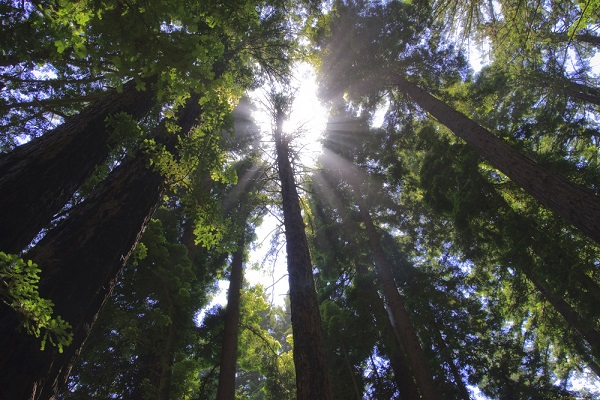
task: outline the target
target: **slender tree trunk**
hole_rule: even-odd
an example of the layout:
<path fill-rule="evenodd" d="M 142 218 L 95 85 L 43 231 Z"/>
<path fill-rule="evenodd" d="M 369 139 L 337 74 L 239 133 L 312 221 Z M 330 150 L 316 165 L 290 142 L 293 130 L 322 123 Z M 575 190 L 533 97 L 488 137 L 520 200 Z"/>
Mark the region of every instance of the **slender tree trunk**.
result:
<path fill-rule="evenodd" d="M 549 287 L 537 273 L 527 266 L 521 268 L 527 277 L 540 292 L 543 296 L 567 322 L 588 344 L 592 350 L 592 358 L 595 360 L 600 360 L 600 332 L 589 326 L 588 322 L 583 320 L 580 316 L 562 297 L 555 295 Z"/>
<path fill-rule="evenodd" d="M 544 205 L 572 224 L 600 245 L 600 199 L 591 192 L 572 183 L 561 176 L 540 166 L 534 161 L 513 149 L 499 138 L 467 117 L 399 75 L 393 73 L 392 81 L 398 88 L 409 96 L 418 104 L 476 150 L 480 155 Z"/>
<path fill-rule="evenodd" d="M 332 392 L 326 357 L 325 348 L 315 286 L 312 273 L 312 265 L 308 245 L 292 168 L 289 158 L 289 150 L 286 139 L 282 137 L 282 128 L 284 117 L 283 113 L 280 109 L 277 113 L 275 136 L 278 169 L 281 185 L 289 278 L 291 315 L 294 345 L 293 352 L 296 375 L 297 400 L 327 400 L 332 399 Z"/>
<path fill-rule="evenodd" d="M 231 272 L 227 306 L 225 320 L 224 334 L 221 353 L 219 379 L 216 400 L 235 400 L 235 375 L 237 359 L 239 323 L 240 319 L 240 295 L 243 279 L 243 260 L 245 243 L 244 232 L 242 234 L 237 244 L 238 248 L 233 254 L 231 265 Z"/>
<path fill-rule="evenodd" d="M 546 36 L 551 39 L 555 42 L 566 42 L 573 41 L 591 44 L 595 46 L 600 46 L 600 36 L 588 33 L 579 33 L 574 35 L 570 35 L 566 33 L 550 33 Z"/>
<path fill-rule="evenodd" d="M 105 125 L 106 117 L 123 111 L 137 119 L 148 113 L 155 101 L 153 91 L 137 91 L 134 82 L 128 82 L 121 93 L 110 89 L 103 98 L 93 103 L 77 115 L 67 120 L 63 124 L 42 136 L 16 148 L 12 152 L 0 155 L 0 225 L 0 250 L 10 253 L 18 253 L 24 249 L 40 231 L 67 202 L 86 179 L 93 174 L 95 167 L 106 159 L 110 151 L 111 142 L 109 129 Z"/>
<path fill-rule="evenodd" d="M 49 344 L 44 352 L 39 351 L 39 342 L 28 335 L 15 332 L 17 325 L 15 315 L 4 307 L 0 309 L 0 369 L 4 372 L 0 377 L 0 399 L 53 399 L 60 387 L 64 385 L 100 310 L 110 294 L 120 272 L 138 241 L 161 196 L 164 185 L 164 177 L 148 168 L 149 162 L 148 156 L 140 155 L 118 166 L 101 185 L 83 202 L 71 210 L 69 217 L 48 233 L 24 258 L 30 258 L 42 268 L 40 284 L 40 295 L 53 301 L 55 313 L 61 316 L 72 325 L 73 341 L 61 354 Z M 178 115 L 182 135 L 190 131 L 200 113 L 197 95 L 192 97 Z M 162 123 L 155 135 L 157 142 L 164 143 L 167 149 L 173 152 L 178 138 L 168 132 Z"/>
<path fill-rule="evenodd" d="M 600 89 L 579 83 L 570 81 L 566 79 L 564 83 L 556 85 L 558 90 L 562 90 L 570 97 L 577 100 L 581 100 L 588 103 L 596 105 L 600 105 Z"/>
<path fill-rule="evenodd" d="M 410 369 L 409 363 L 405 352 L 400 343 L 388 316 L 389 314 L 373 282 L 367 278 L 368 272 L 366 267 L 361 264 L 357 264 L 357 268 L 360 290 L 365 294 L 360 298 L 370 302 L 369 307 L 375 318 L 377 327 L 380 329 L 384 350 L 389 354 L 390 360 L 390 364 L 394 372 L 394 378 L 400 392 L 401 400 L 420 400 L 419 390 L 414 379 L 414 375 Z"/>
<path fill-rule="evenodd" d="M 346 368 L 349 375 L 351 379 L 355 398 L 357 400 L 362 400 L 361 392 L 356 381 L 355 373 L 349 359 L 346 348 L 344 344 L 341 345 L 342 354 L 343 360 L 344 358 Z"/>
<path fill-rule="evenodd" d="M 440 349 L 443 357 L 448 365 L 454 381 L 458 390 L 461 399 L 466 400 L 470 400 L 470 394 L 464 382 L 461 374 L 450 351 L 450 349 L 446 341 L 443 337 L 435 316 L 430 315 L 429 320 L 431 323 L 433 330 L 434 339 L 438 349 Z"/>
<path fill-rule="evenodd" d="M 429 368 L 427 364 L 427 360 L 419 342 L 417 334 L 394 280 L 391 266 L 385 254 L 369 212 L 362 198 L 358 187 L 354 185 L 359 202 L 359 208 L 369 239 L 370 246 L 375 260 L 378 275 L 388 307 L 390 319 L 400 342 L 405 350 L 407 355 L 418 386 L 424 400 L 435 399 L 441 399 Z"/>
<path fill-rule="evenodd" d="M 175 347 L 178 333 L 177 327 L 181 322 L 181 315 L 177 307 L 174 303 L 169 288 L 164 287 L 164 293 L 167 303 L 168 314 L 171 320 L 169 325 L 164 343 L 159 350 L 157 380 L 155 387 L 157 388 L 157 400 L 170 400 L 171 378 L 172 378 Z"/>

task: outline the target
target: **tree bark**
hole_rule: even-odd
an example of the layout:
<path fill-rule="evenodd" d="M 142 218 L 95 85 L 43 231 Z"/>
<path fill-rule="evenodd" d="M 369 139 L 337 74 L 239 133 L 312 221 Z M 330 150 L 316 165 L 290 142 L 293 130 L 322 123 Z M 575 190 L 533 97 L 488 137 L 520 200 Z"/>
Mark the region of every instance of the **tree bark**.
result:
<path fill-rule="evenodd" d="M 105 117 L 124 111 L 137 119 L 148 113 L 155 101 L 155 91 L 137 91 L 133 81 L 124 85 L 122 94 L 110 89 L 103 98 L 90 105 L 77 115 L 67 120 L 63 124 L 42 136 L 18 147 L 9 153 L 0 155 L 0 227 L 0 250 L 10 253 L 18 253 L 24 249 L 43 228 L 49 224 L 53 217 L 67 202 L 86 179 L 93 174 L 95 167 L 108 157 L 111 144 L 110 133 L 105 124 Z"/>
<path fill-rule="evenodd" d="M 43 238 L 25 257 L 33 260 L 43 269 L 39 287 L 41 296 L 55 302 L 54 311 L 72 325 L 73 341 L 61 354 L 49 344 L 44 352 L 40 352 L 38 341 L 28 335 L 16 333 L 17 323 L 15 315 L 4 307 L 0 308 L 0 369 L 5 371 L 0 378 L 0 399 L 53 399 L 61 386 L 65 383 L 99 313 L 115 285 L 118 275 L 137 243 L 162 194 L 165 180 L 161 174 L 149 169 L 148 155 L 140 154 L 114 169 L 107 179 L 83 202 L 72 209 L 69 216 Z M 178 114 L 178 122 L 181 127 L 180 134 L 186 134 L 192 128 L 200 113 L 197 96 L 192 96 L 186 105 Z M 164 143 L 168 150 L 175 151 L 177 136 L 168 133 L 165 124 L 160 124 L 154 135 L 158 143 Z"/>
<path fill-rule="evenodd" d="M 441 399 L 427 363 L 426 357 L 422 349 L 415 329 L 394 280 L 391 266 L 385 254 L 369 212 L 360 194 L 359 188 L 353 183 L 359 204 L 359 210 L 366 228 L 370 246 L 376 263 L 378 277 L 381 284 L 389 313 L 390 320 L 400 342 L 406 353 L 423 399 Z"/>
<path fill-rule="evenodd" d="M 158 174 L 147 169 L 147 159 L 138 158 L 124 164 L 116 169 L 104 185 L 93 195 L 73 210 L 71 216 L 53 230 L 24 257 L 34 260 L 43 270 L 40 285 L 40 295 L 55 302 L 54 311 L 72 325 L 73 341 L 61 354 L 48 343 L 46 351 L 40 352 L 38 341 L 27 335 L 15 333 L 15 318 L 8 318 L 4 309 L 0 318 L 2 373 L 0 380 L 3 399 L 53 399 L 59 388 L 65 383 L 98 314 L 116 282 L 116 278 L 138 240 L 158 201 L 162 190 L 164 178 Z"/>
<path fill-rule="evenodd" d="M 406 353 L 400 343 L 388 316 L 389 314 L 373 282 L 367 279 L 368 272 L 366 267 L 357 263 L 358 280 L 359 288 L 365 294 L 360 298 L 370 302 L 369 306 L 379 328 L 384 349 L 389 354 L 390 360 L 390 364 L 394 373 L 394 379 L 399 389 L 402 400 L 420 400 L 419 390 L 414 379 L 414 375 L 410 369 Z"/>
<path fill-rule="evenodd" d="M 525 275 L 542 295 L 556 310 L 591 348 L 591 355 L 594 361 L 600 360 L 600 332 L 589 326 L 587 322 L 583 320 L 580 316 L 562 297 L 555 295 L 552 291 L 539 275 L 528 266 L 522 266 L 521 268 Z"/>
<path fill-rule="evenodd" d="M 332 399 L 332 391 L 328 370 L 318 302 L 312 272 L 312 265 L 293 172 L 289 157 L 289 151 L 287 139 L 283 138 L 282 128 L 284 116 L 282 110 L 277 111 L 275 137 L 278 171 L 281 184 L 289 280 L 291 317 L 294 343 L 293 354 L 296 376 L 297 400 L 327 400 Z"/>
<path fill-rule="evenodd" d="M 392 74 L 392 82 L 424 109 L 477 151 L 480 155 L 541 203 L 572 224 L 597 243 L 600 244 L 600 198 L 590 191 L 574 184 L 558 174 L 548 170 L 526 156 L 513 149 L 499 138 L 464 115 L 428 93 L 424 90 L 397 74 Z"/>
<path fill-rule="evenodd" d="M 226 313 L 225 318 L 224 334 L 221 353 L 219 379 L 216 400 L 235 400 L 235 375 L 237 358 L 239 325 L 240 317 L 240 295 L 243 279 L 243 259 L 245 243 L 245 235 L 243 231 L 237 245 L 237 250 L 233 253 L 231 265 L 231 272 Z"/>

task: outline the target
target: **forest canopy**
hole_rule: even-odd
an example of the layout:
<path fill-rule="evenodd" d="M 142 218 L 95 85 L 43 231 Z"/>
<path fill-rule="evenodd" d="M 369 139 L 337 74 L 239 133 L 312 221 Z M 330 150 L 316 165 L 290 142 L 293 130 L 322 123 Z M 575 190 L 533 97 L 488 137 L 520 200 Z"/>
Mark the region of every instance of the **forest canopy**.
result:
<path fill-rule="evenodd" d="M 0 12 L 0 400 L 117 398 L 124 399 L 591 399 L 600 396 L 600 91 L 599 83 L 600 5 L 597 1 L 491 1 L 241 0 L 193 2 L 185 0 L 2 0 Z M 285 267 L 289 290 L 281 302 L 273 302 L 270 283 L 249 281 L 248 270 L 264 268 L 270 261 L 253 259 L 260 244 L 270 259 Z M 328 120 L 319 128 L 308 103 L 299 101 L 303 88 L 315 91 Z M 212 306 L 219 282 L 228 282 L 227 302 Z M 309 164 L 302 154 L 319 142 L 319 156 Z M 313 71 L 314 85 L 302 80 L 307 68 Z"/>

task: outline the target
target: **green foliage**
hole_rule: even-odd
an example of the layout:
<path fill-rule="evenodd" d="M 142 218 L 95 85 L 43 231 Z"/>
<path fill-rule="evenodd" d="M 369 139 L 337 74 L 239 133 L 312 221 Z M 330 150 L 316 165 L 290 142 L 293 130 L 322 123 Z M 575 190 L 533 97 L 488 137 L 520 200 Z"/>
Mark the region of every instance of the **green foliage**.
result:
<path fill-rule="evenodd" d="M 43 351 L 48 341 L 62 353 L 64 347 L 71 343 L 73 336 L 71 325 L 59 316 L 52 317 L 54 304 L 51 300 L 40 298 L 38 284 L 40 279 L 39 274 L 41 270 L 31 260 L 25 261 L 16 255 L 0 252 L 0 297 L 3 303 L 15 311 L 27 333 L 41 339 L 41 350 Z"/>
<path fill-rule="evenodd" d="M 295 399 L 295 374 L 292 349 L 290 342 L 291 336 L 291 321 L 287 308 L 270 305 L 266 300 L 266 295 L 261 285 L 251 287 L 242 288 L 240 315 L 241 317 L 238 341 L 238 369 L 236 373 L 236 399 L 254 399 L 291 400 Z M 204 368 L 200 373 L 203 391 L 201 395 L 205 397 L 214 397 L 218 375 L 213 372 L 218 366 L 218 361 L 224 317 L 224 310 L 220 308 L 211 310 L 205 315 L 201 328 L 199 355 L 201 356 L 200 363 Z"/>

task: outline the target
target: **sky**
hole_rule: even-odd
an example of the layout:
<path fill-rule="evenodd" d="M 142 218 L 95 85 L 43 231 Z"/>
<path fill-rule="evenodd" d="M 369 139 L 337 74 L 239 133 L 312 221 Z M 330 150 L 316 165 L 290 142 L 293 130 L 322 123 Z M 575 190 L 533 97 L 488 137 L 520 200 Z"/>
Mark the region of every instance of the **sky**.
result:
<path fill-rule="evenodd" d="M 268 214 L 263 220 L 262 225 L 256 228 L 256 237 L 258 238 L 249 254 L 249 260 L 245 267 L 245 278 L 250 285 L 262 284 L 268 295 L 268 300 L 274 305 L 283 306 L 288 290 L 288 285 L 285 244 L 283 234 L 279 237 L 278 241 L 273 239 L 273 235 L 277 235 L 277 226 L 280 222 L 273 216 Z M 320 139 L 325 129 L 327 121 L 327 113 L 317 97 L 317 86 L 314 70 L 307 64 L 302 64 L 297 68 L 293 83 L 297 90 L 293 111 L 284 127 L 288 134 L 293 131 L 302 130 L 296 141 L 296 148 L 300 148 L 302 153 L 301 163 L 313 167 L 321 150 Z M 488 62 L 487 57 L 478 49 L 470 46 L 468 57 L 474 73 L 479 72 Z M 260 127 L 265 141 L 270 140 L 271 130 L 271 123 L 269 115 L 266 111 L 259 109 L 253 116 Z M 228 281 L 219 281 L 220 290 L 207 309 L 211 308 L 216 304 L 226 305 Z M 387 107 L 385 103 L 375 113 L 372 123 L 374 127 L 382 126 Z M 577 388 L 585 386 L 594 391 L 600 391 L 598 379 L 594 388 L 589 387 L 590 383 L 589 379 L 572 379 L 571 383 Z M 472 395 L 477 399 L 486 399 L 477 387 L 469 386 Z M 596 69 L 600 69 L 600 54 L 592 62 Z M 252 94 L 252 97 L 259 99 L 261 95 L 260 90 Z M 277 243 L 274 253 L 272 243 Z"/>
<path fill-rule="evenodd" d="M 301 163 L 312 168 L 321 150 L 320 139 L 325 129 L 327 121 L 327 112 L 317 96 L 318 87 L 314 68 L 306 63 L 302 63 L 296 68 L 292 83 L 296 90 L 293 111 L 283 129 L 289 132 L 301 130 L 301 134 L 295 142 L 296 147 L 301 149 Z M 288 289 L 286 258 L 285 248 L 282 244 L 276 257 L 267 257 L 273 237 L 274 231 L 278 223 L 275 217 L 268 215 L 264 218 L 262 225 L 256 229 L 257 243 L 253 243 L 255 247 L 250 253 L 250 258 L 244 271 L 245 279 L 252 285 L 261 284 L 266 288 L 273 305 L 283 305 Z M 266 103 L 266 91 L 260 88 L 249 94 L 259 109 L 253 113 L 253 117 L 259 126 L 265 143 L 270 141 L 272 125 L 270 114 L 261 103 Z M 212 308 L 215 304 L 226 305 L 228 280 L 219 281 L 219 291 L 206 309 Z M 473 47 L 469 50 L 469 59 L 472 67 L 477 73 L 486 62 L 480 51 Z M 371 124 L 377 128 L 382 125 L 387 109 L 387 104 L 383 104 L 375 113 Z M 252 265 L 260 265 L 261 269 L 251 268 Z M 281 244 L 285 243 L 281 237 Z"/>

